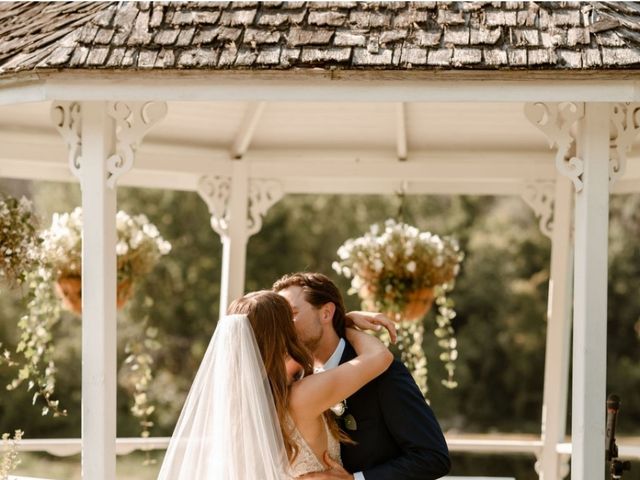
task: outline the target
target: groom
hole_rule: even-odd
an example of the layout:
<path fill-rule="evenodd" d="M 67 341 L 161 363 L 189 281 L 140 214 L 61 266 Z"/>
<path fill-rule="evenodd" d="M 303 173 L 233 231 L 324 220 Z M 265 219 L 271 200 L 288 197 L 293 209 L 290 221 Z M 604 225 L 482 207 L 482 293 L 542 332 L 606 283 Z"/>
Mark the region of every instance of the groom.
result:
<path fill-rule="evenodd" d="M 341 445 L 341 454 L 344 468 L 325 458 L 331 468 L 325 472 L 306 475 L 304 479 L 331 480 L 347 479 L 362 480 L 427 480 L 440 478 L 450 471 L 450 463 L 447 445 L 437 420 L 405 366 L 395 360 L 386 372 L 346 399 L 346 409 L 339 421 L 344 431 L 355 441 L 355 445 Z M 344 339 L 346 316 L 343 302 L 340 292 L 330 279 L 322 274 L 305 272 L 286 275 L 274 284 L 273 289 L 287 299 L 292 307 L 297 332 L 302 340 L 313 353 L 316 369 L 329 369 L 348 361 L 356 356 L 355 351 Z"/>

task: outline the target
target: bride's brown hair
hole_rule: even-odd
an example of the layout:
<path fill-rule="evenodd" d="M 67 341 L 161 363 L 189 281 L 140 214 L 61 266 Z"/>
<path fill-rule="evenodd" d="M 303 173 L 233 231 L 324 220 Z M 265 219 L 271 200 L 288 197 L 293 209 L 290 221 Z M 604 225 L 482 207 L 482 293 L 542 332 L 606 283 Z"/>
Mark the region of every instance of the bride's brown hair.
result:
<path fill-rule="evenodd" d="M 265 290 L 251 293 L 231 303 L 228 309 L 228 314 L 244 314 L 249 318 L 270 384 L 288 458 L 291 462 L 298 454 L 298 448 L 291 438 L 290 424 L 287 420 L 287 411 L 289 396 L 289 385 L 284 360 L 287 354 L 302 366 L 305 376 L 313 373 L 313 357 L 298 339 L 294 326 L 292 309 L 286 299 L 272 291 Z"/>

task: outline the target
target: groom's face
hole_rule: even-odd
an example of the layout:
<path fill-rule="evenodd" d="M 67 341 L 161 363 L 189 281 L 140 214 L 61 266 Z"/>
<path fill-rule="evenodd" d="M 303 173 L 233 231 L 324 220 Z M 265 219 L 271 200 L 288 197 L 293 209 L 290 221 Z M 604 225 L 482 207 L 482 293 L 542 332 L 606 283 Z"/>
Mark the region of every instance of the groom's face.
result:
<path fill-rule="evenodd" d="M 323 331 L 320 310 L 315 307 L 306 301 L 303 289 L 299 286 L 292 286 L 277 292 L 284 297 L 292 307 L 295 327 L 299 338 L 309 350 L 314 351 L 320 342 Z"/>

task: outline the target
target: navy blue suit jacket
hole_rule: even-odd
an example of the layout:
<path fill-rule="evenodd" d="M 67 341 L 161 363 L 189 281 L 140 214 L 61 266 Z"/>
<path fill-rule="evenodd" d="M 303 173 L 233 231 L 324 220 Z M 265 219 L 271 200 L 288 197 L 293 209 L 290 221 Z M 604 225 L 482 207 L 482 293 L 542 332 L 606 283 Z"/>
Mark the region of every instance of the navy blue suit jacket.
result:
<path fill-rule="evenodd" d="M 387 371 L 346 399 L 346 410 L 342 418 L 342 429 L 358 444 L 354 445 L 341 444 L 341 453 L 344 466 L 349 472 L 363 472 L 366 480 L 430 480 L 440 478 L 450 471 L 450 462 L 448 448 L 440 427 L 432 411 L 426 402 L 408 370 L 401 362 L 395 360 Z M 340 364 L 348 361 L 356 356 L 354 349 L 347 343 Z M 356 424 L 356 431 L 345 427 L 345 418 L 352 414 Z"/>

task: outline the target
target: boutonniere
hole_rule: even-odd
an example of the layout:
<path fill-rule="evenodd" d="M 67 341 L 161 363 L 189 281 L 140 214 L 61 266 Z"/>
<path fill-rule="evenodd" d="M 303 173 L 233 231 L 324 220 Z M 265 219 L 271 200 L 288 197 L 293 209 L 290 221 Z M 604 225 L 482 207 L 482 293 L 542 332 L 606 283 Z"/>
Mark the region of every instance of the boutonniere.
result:
<path fill-rule="evenodd" d="M 357 423 L 353 415 L 349 414 L 344 417 L 344 425 L 346 429 L 352 431 L 356 431 L 357 429 Z"/>
<path fill-rule="evenodd" d="M 341 417 L 345 412 L 346 408 L 346 400 L 344 400 L 329 408 L 337 417 Z"/>

